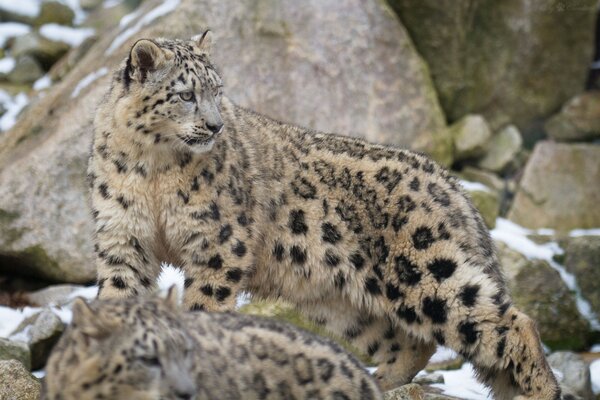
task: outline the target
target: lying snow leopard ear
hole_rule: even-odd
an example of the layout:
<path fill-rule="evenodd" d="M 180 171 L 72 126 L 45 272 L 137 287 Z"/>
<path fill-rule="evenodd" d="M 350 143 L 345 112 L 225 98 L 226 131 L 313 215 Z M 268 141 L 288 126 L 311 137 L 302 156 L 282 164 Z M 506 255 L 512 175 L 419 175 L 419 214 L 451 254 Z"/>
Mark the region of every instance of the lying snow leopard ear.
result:
<path fill-rule="evenodd" d="M 174 284 L 169 288 L 165 299 L 165 303 L 170 309 L 174 310 L 178 310 L 180 306 L 181 301 L 178 287 Z"/>
<path fill-rule="evenodd" d="M 73 326 L 86 336 L 93 338 L 102 338 L 111 334 L 115 326 L 108 321 L 99 313 L 90 307 L 83 298 L 77 296 L 72 305 L 72 314 L 73 312 L 72 322 Z"/>
<path fill-rule="evenodd" d="M 140 81 L 142 84 L 146 79 L 148 74 L 164 67 L 169 59 L 169 55 L 153 41 L 148 39 L 139 39 L 132 47 L 130 53 L 129 61 L 135 75 Z"/>
<path fill-rule="evenodd" d="M 193 36 L 191 39 L 195 46 L 197 50 L 201 53 L 208 55 L 211 53 L 214 40 L 213 34 L 210 30 L 206 30 L 205 32 L 199 35 Z"/>

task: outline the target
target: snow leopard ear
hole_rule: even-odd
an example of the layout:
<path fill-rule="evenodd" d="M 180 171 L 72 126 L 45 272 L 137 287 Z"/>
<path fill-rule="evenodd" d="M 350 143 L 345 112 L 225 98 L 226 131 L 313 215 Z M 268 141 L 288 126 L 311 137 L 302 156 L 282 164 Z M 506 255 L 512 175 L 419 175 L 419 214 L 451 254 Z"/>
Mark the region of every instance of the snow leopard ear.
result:
<path fill-rule="evenodd" d="M 177 285 L 173 284 L 168 290 L 167 294 L 165 298 L 165 303 L 169 308 L 173 310 L 177 310 L 179 309 L 180 301 L 179 291 L 177 287 Z"/>
<path fill-rule="evenodd" d="M 199 35 L 193 36 L 191 39 L 197 49 L 201 53 L 208 55 L 210 55 L 212 48 L 214 40 L 213 34 L 210 30 L 206 30 L 205 32 Z"/>
<path fill-rule="evenodd" d="M 134 77 L 137 77 L 142 84 L 146 79 L 148 74 L 164 67 L 170 57 L 157 43 L 152 40 L 146 39 L 140 39 L 132 46 L 128 62 L 129 65 L 132 70 Z"/>
<path fill-rule="evenodd" d="M 72 305 L 72 311 L 73 315 L 72 320 L 72 325 L 86 337 L 95 338 L 101 338 L 110 335 L 115 326 L 105 319 L 102 314 L 90 307 L 83 298 L 77 296 Z"/>

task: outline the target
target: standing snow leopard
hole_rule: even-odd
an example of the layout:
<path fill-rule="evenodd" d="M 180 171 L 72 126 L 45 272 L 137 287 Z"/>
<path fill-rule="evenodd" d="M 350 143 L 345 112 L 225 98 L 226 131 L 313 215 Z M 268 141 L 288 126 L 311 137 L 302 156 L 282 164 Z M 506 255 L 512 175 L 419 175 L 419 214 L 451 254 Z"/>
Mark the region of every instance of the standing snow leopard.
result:
<path fill-rule="evenodd" d="M 152 290 L 162 260 L 181 266 L 186 277 L 184 303 L 191 310 L 232 311 L 237 294 L 243 289 L 260 298 L 281 298 L 296 305 L 308 318 L 347 340 L 378 363 L 377 378 L 384 389 L 409 382 L 425 365 L 438 343 L 451 347 L 473 363 L 481 380 L 489 385 L 498 399 L 560 399 L 559 387 L 544 357 L 534 322 L 512 305 L 492 241 L 482 219 L 455 179 L 429 158 L 403 149 L 367 143 L 363 140 L 312 131 L 267 118 L 237 106 L 222 94 L 222 81 L 209 58 L 211 35 L 207 33 L 187 41 L 161 39 L 137 41 L 116 74 L 95 118 L 95 134 L 88 175 L 96 224 L 97 267 L 101 298 L 128 297 Z"/>

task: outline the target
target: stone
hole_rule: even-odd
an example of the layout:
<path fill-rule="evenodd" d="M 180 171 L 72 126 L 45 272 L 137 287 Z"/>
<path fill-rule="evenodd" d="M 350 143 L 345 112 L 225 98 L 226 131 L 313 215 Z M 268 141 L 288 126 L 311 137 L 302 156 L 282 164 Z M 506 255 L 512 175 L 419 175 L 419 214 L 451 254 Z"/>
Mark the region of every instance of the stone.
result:
<path fill-rule="evenodd" d="M 593 91 L 580 94 L 568 101 L 562 108 L 560 112 L 549 119 L 545 124 L 545 129 L 549 137 L 559 141 L 581 141 L 592 140 L 600 138 L 600 91 Z"/>
<path fill-rule="evenodd" d="M 500 194 L 496 191 L 490 189 L 486 190 L 467 190 L 468 193 L 472 201 L 474 206 L 478 209 L 482 216 L 486 225 L 489 229 L 493 229 L 495 226 L 496 220 L 499 214 L 500 208 Z"/>
<path fill-rule="evenodd" d="M 589 365 L 577 354 L 570 352 L 557 352 L 547 356 L 547 361 L 552 368 L 559 371 L 562 375 L 561 386 L 565 386 L 571 392 L 585 399 L 592 399 L 593 397 Z"/>
<path fill-rule="evenodd" d="M 600 236 L 584 236 L 580 237 L 571 237 L 564 239 L 559 242 L 564 251 L 564 258 L 563 262 L 566 270 L 576 277 L 579 287 L 583 296 L 590 304 L 596 315 L 600 315 L 600 268 L 599 264 L 600 256 Z"/>
<path fill-rule="evenodd" d="M 480 183 L 490 188 L 499 192 L 506 190 L 506 182 L 493 172 L 483 170 L 475 168 L 471 166 L 467 166 L 461 170 L 459 174 L 460 177 L 467 181 L 476 182 Z"/>
<path fill-rule="evenodd" d="M 478 163 L 478 167 L 495 172 L 502 172 L 518 154 L 523 143 L 521 135 L 518 129 L 512 125 L 508 125 L 493 136 L 488 145 L 487 153 Z"/>
<path fill-rule="evenodd" d="M 14 69 L 6 76 L 8 81 L 15 84 L 27 84 L 32 83 L 44 75 L 44 72 L 36 59 L 28 55 L 24 55 L 17 58 Z"/>
<path fill-rule="evenodd" d="M 87 201 L 88 191 L 85 181 L 87 160 L 92 134 L 92 121 L 96 107 L 107 89 L 110 79 L 109 73 L 92 82 L 76 99 L 71 98 L 74 88 L 83 78 L 105 67 L 116 68 L 138 37 L 190 37 L 213 26 L 215 36 L 214 59 L 224 78 L 225 94 L 241 105 L 278 119 L 325 131 L 343 133 L 428 152 L 447 165 L 452 161 L 452 142 L 426 65 L 412 45 L 412 41 L 396 17 L 383 2 L 352 0 L 342 2 L 331 0 L 305 2 L 287 1 L 182 0 L 175 10 L 153 21 L 116 48 L 110 47 L 132 24 L 98 32 L 98 40 L 78 64 L 66 75 L 61 83 L 47 90 L 45 96 L 29 106 L 12 130 L 0 135 L 0 211 L 6 218 L 0 217 L 0 271 L 42 277 L 56 282 L 85 283 L 95 278 L 92 241 L 94 229 Z M 143 16 L 163 3 L 158 0 L 147 0 L 139 7 Z"/>
<path fill-rule="evenodd" d="M 66 285 L 53 285 L 37 291 L 26 294 L 26 298 L 33 304 L 42 307 L 52 305 L 61 306 L 69 304 L 73 300 L 72 295 L 76 292 L 86 287 L 85 286 L 64 284 Z"/>
<path fill-rule="evenodd" d="M 34 19 L 33 24 L 36 26 L 40 26 L 45 24 L 54 23 L 61 25 L 72 25 L 75 15 L 74 11 L 68 6 L 58 1 L 49 0 L 44 0 L 41 4 L 39 15 Z"/>
<path fill-rule="evenodd" d="M 515 305 L 537 322 L 537 327 L 543 342 L 553 350 L 582 350 L 588 347 L 588 340 L 591 329 L 588 321 L 583 318 L 577 309 L 575 296 L 562 280 L 558 272 L 551 267 L 545 260 L 531 260 L 511 249 L 503 243 L 496 242 L 499 256 L 508 284 Z"/>
<path fill-rule="evenodd" d="M 31 368 L 35 370 L 43 368 L 52 349 L 59 339 L 64 330 L 64 325 L 60 318 L 49 310 L 44 310 L 39 313 L 25 319 L 10 337 L 13 340 L 21 340 L 27 343 L 31 351 Z"/>
<path fill-rule="evenodd" d="M 39 400 L 41 397 L 41 384 L 18 360 L 0 360 L 0 399 L 13 400 Z"/>
<path fill-rule="evenodd" d="M 23 366 L 29 370 L 31 369 L 31 355 L 30 350 L 27 344 L 23 342 L 19 341 L 12 341 L 4 338 L 0 338 L 0 360 L 16 360 L 20 362 Z"/>
<path fill-rule="evenodd" d="M 508 214 L 509 219 L 527 228 L 551 228 L 562 231 L 600 227 L 600 184 L 600 162 L 600 146 L 591 144 L 568 144 L 543 141 L 537 144 L 526 166 L 511 208 Z"/>
<path fill-rule="evenodd" d="M 437 0 L 388 0 L 408 30 L 418 50 L 428 63 L 444 110 L 450 121 L 455 121 L 470 113 L 482 114 L 494 130 L 509 123 L 515 123 L 528 142 L 541 135 L 540 121 L 554 113 L 567 100 L 584 89 L 590 62 L 593 58 L 595 23 L 597 12 L 597 0 L 519 0 L 485 1 L 459 0 L 441 2 Z"/>
<path fill-rule="evenodd" d="M 35 32 L 32 32 L 15 38 L 11 49 L 13 57 L 18 57 L 24 55 L 28 55 L 34 57 L 46 71 L 63 56 L 69 50 L 69 46 L 66 43 L 49 40 Z"/>
<path fill-rule="evenodd" d="M 404 385 L 386 392 L 385 392 L 383 396 L 384 400 L 422 400 L 425 398 L 425 394 L 421 386 L 415 383 Z"/>
<path fill-rule="evenodd" d="M 454 159 L 457 161 L 478 157 L 483 155 L 485 151 L 487 142 L 489 141 L 492 135 L 489 127 L 483 117 L 479 115 L 467 115 L 449 127 L 450 135 L 452 136 L 454 144 Z"/>
<path fill-rule="evenodd" d="M 93 10 L 100 6 L 103 2 L 103 0 L 80 0 L 80 5 L 84 10 L 89 11 Z"/>
<path fill-rule="evenodd" d="M 416 383 L 421 385 L 442 384 L 444 383 L 444 376 L 440 373 L 434 372 L 432 373 L 419 374 L 414 378 L 413 379 L 413 383 Z"/>

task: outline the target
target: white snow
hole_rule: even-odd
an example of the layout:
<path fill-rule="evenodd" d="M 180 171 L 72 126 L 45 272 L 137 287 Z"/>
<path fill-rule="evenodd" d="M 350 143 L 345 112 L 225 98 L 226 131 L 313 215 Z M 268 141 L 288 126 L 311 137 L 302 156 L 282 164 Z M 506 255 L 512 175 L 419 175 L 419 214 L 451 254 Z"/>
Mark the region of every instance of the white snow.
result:
<path fill-rule="evenodd" d="M 590 372 L 592 384 L 592 389 L 595 395 L 600 394 L 600 359 L 599 359 L 597 360 L 596 360 L 590 364 Z"/>
<path fill-rule="evenodd" d="M 532 234 L 539 232 L 526 229 L 510 221 L 500 217 L 496 221 L 496 227 L 490 232 L 493 239 L 503 242 L 509 247 L 530 259 L 538 259 L 546 261 L 550 266 L 558 272 L 568 288 L 576 294 L 576 305 L 581 315 L 589 321 L 591 327 L 595 330 L 600 330 L 600 323 L 591 306 L 588 301 L 584 299 L 578 286 L 575 276 L 570 273 L 561 265 L 553 259 L 554 256 L 563 254 L 563 251 L 556 242 L 549 242 L 542 244 L 537 244 L 526 236 Z"/>
<path fill-rule="evenodd" d="M 40 379 L 44 377 L 45 375 L 45 371 L 43 370 L 39 370 L 37 371 L 32 371 L 32 373 L 36 378 Z"/>
<path fill-rule="evenodd" d="M 597 344 L 593 345 L 589 351 L 593 353 L 600 353 L 600 344 Z"/>
<path fill-rule="evenodd" d="M 10 57 L 5 57 L 1 59 L 0 60 L 0 73 L 7 74 L 11 72 L 14 68 L 16 64 L 16 62 L 14 58 Z"/>
<path fill-rule="evenodd" d="M 251 299 L 251 297 L 249 293 L 245 292 L 240 292 L 237 297 L 236 300 L 236 308 L 238 309 L 244 306 L 245 305 L 250 303 Z"/>
<path fill-rule="evenodd" d="M 8 39 L 26 34 L 31 31 L 31 27 L 25 24 L 16 22 L 4 22 L 0 24 L 0 47 L 4 47 Z"/>
<path fill-rule="evenodd" d="M 7 111 L 0 118 L 0 131 L 5 131 L 9 129 L 16 123 L 16 119 L 21 110 L 28 104 L 28 96 L 24 93 L 20 93 L 13 97 L 9 95 L 4 91 L 0 90 L 0 102 Z"/>
<path fill-rule="evenodd" d="M 119 22 L 119 26 L 120 28 L 124 28 L 129 25 L 129 23 L 138 18 L 142 13 L 142 9 L 138 8 L 132 12 L 122 17 L 120 21 Z"/>
<path fill-rule="evenodd" d="M 76 28 L 53 23 L 40 26 L 40 34 L 50 40 L 63 42 L 72 47 L 77 47 L 86 39 L 94 35 L 95 31 L 93 28 Z"/>
<path fill-rule="evenodd" d="M 114 7 L 122 3 L 124 1 L 122 0 L 105 0 L 103 4 L 103 6 L 105 9 Z"/>
<path fill-rule="evenodd" d="M 165 0 L 162 4 L 156 7 L 137 21 L 135 25 L 119 34 L 105 52 L 106 56 L 112 53 L 142 28 L 148 25 L 158 18 L 174 11 L 179 4 L 181 0 Z"/>
<path fill-rule="evenodd" d="M 432 356 L 429 361 L 429 362 L 433 363 L 437 363 L 451 360 L 456 358 L 458 355 L 455 351 L 446 347 L 440 346 L 438 346 L 435 353 Z"/>
<path fill-rule="evenodd" d="M 35 81 L 33 85 L 33 89 L 39 91 L 47 88 L 51 86 L 52 85 L 52 81 L 50 77 L 51 76 L 45 75 L 44 76 Z"/>
<path fill-rule="evenodd" d="M 489 391 L 489 390 L 476 380 L 474 371 L 472 365 L 469 363 L 464 363 L 460 369 L 447 371 L 441 370 L 435 372 L 442 374 L 444 377 L 444 384 L 433 384 L 432 386 L 443 390 L 443 393 L 447 395 L 469 400 L 494 400 Z"/>
<path fill-rule="evenodd" d="M 79 95 L 81 91 L 92 83 L 96 80 L 102 77 L 108 73 L 108 69 L 105 67 L 103 67 L 98 70 L 91 73 L 86 76 L 78 82 L 71 95 L 71 98 L 75 98 Z"/>
<path fill-rule="evenodd" d="M 182 269 L 177 268 L 170 264 L 162 264 L 160 273 L 158 279 L 158 287 L 159 291 L 164 298 L 172 286 L 176 286 L 178 295 L 178 300 L 179 304 L 182 304 L 184 289 L 184 279 L 185 279 Z"/>
<path fill-rule="evenodd" d="M 472 182 L 464 180 L 459 180 L 460 183 L 463 188 L 467 191 L 477 191 L 490 192 L 490 188 L 478 182 Z"/>
<path fill-rule="evenodd" d="M 600 228 L 594 228 L 592 229 L 578 229 L 572 230 L 569 232 L 569 236 L 571 237 L 592 236 L 600 236 Z"/>
<path fill-rule="evenodd" d="M 35 17 L 39 15 L 40 9 L 40 0 L 0 0 L 0 9 L 16 14 L 28 17 Z"/>

